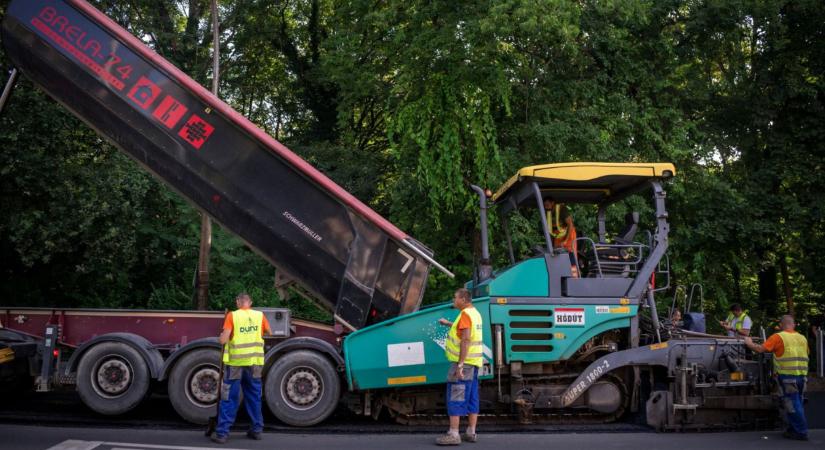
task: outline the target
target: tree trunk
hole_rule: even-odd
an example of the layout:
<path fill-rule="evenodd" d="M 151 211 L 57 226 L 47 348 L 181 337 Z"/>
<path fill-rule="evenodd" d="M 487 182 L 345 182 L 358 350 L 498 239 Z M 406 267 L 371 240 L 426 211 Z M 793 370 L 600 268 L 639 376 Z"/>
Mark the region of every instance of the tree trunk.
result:
<path fill-rule="evenodd" d="M 201 213 L 201 225 L 198 267 L 196 281 L 196 309 L 205 311 L 208 307 L 209 259 L 211 251 L 212 227 L 211 220 L 206 214 Z M 216 96 L 218 95 L 219 81 L 219 30 L 217 0 L 211 0 L 211 9 L 213 32 L 213 68 L 212 93 Z"/>
<path fill-rule="evenodd" d="M 741 285 L 741 271 L 738 264 L 731 264 L 731 272 L 733 280 L 734 296 L 734 302 L 739 304 L 743 304 L 742 292 Z"/>
<path fill-rule="evenodd" d="M 790 284 L 789 275 L 789 271 L 787 261 L 785 254 L 780 254 L 780 269 L 782 278 L 787 310 L 787 314 L 794 315 L 795 310 L 794 305 L 792 294 L 792 288 Z"/>
<path fill-rule="evenodd" d="M 778 292 L 777 279 L 777 271 L 775 266 L 771 265 L 761 269 L 758 273 L 759 299 L 759 307 L 765 311 L 767 316 L 776 316 L 778 312 L 777 307 Z"/>

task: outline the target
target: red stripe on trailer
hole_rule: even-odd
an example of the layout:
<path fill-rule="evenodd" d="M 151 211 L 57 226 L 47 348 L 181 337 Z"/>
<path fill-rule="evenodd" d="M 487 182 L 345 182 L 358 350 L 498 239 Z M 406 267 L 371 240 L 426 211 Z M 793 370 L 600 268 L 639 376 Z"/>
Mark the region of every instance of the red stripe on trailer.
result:
<path fill-rule="evenodd" d="M 207 337 L 216 337 L 220 332 L 224 319 L 224 313 L 215 311 L 131 310 L 102 309 L 40 308 L 1 307 L 0 312 L 8 319 L 3 321 L 5 328 L 39 339 L 44 339 L 44 330 L 48 324 L 60 324 L 59 344 L 75 348 L 97 336 L 112 333 L 132 333 L 143 337 L 160 349 L 171 350 L 194 340 Z M 337 346 L 339 335 L 327 324 L 292 318 L 290 322 L 294 329 L 291 337 L 314 337 Z"/>
<path fill-rule="evenodd" d="M 82 0 L 66 0 L 71 4 L 116 37 L 130 46 L 132 50 L 166 72 L 174 81 L 178 82 L 213 108 L 233 121 L 245 131 L 262 142 L 272 151 L 280 156 L 326 190 L 331 192 L 345 204 L 377 225 L 395 239 L 402 241 L 408 238 L 408 235 L 366 205 L 315 168 L 222 101 L 175 66 L 150 49 L 142 42 L 93 6 Z"/>

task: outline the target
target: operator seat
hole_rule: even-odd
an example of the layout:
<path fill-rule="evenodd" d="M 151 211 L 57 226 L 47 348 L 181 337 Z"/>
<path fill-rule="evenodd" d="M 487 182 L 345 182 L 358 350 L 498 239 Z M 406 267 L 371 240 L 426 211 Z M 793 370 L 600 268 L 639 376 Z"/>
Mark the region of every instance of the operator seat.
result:
<path fill-rule="evenodd" d="M 639 218 L 640 218 L 639 213 L 634 211 L 625 215 L 625 226 L 619 234 L 614 238 L 614 242 L 618 244 L 624 244 L 626 245 L 632 243 L 635 236 L 638 230 Z"/>
<path fill-rule="evenodd" d="M 615 247 L 610 244 L 604 243 L 596 244 L 595 253 L 591 248 L 586 255 L 586 272 L 588 277 L 598 277 L 599 273 L 598 264 L 596 260 L 598 254 L 598 260 L 601 264 L 601 274 L 606 277 L 628 277 L 631 269 L 628 264 L 620 264 L 625 261 L 634 261 L 636 258 L 636 250 L 632 247 Z M 625 246 L 633 244 L 633 240 L 639 229 L 639 213 L 634 211 L 625 215 L 625 226 L 618 235 L 613 238 L 612 244 Z"/>

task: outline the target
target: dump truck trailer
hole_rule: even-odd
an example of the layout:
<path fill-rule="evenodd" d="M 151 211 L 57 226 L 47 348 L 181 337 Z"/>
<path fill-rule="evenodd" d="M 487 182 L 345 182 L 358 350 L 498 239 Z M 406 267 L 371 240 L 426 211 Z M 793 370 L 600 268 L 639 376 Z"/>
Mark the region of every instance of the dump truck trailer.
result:
<path fill-rule="evenodd" d="M 231 108 L 85 1 L 42 0 L 32 1 L 12 0 L 3 18 L 0 34 L 7 57 L 27 78 L 146 169 L 252 248 L 276 267 L 279 287 L 293 289 L 331 312 L 342 331 L 350 331 L 419 309 L 431 266 L 450 273 L 433 259 L 432 251 L 396 227 Z M 91 357 L 104 358 L 91 364 L 101 373 L 81 379 L 77 386 L 81 393 L 92 383 L 83 401 L 95 411 L 110 414 L 123 413 L 135 405 L 124 397 L 142 398 L 151 380 L 163 380 L 163 373 L 156 370 L 161 355 L 170 365 L 184 357 L 180 352 L 193 352 L 203 348 L 216 359 L 213 342 L 200 341 L 221 331 L 212 314 L 166 311 L 157 314 L 193 330 L 185 335 L 197 345 L 156 339 L 158 322 L 139 318 L 146 312 L 67 310 L 38 311 L 9 307 L 4 325 L 6 347 L 20 355 L 30 351 L 32 338 L 73 352 L 71 363 L 60 365 L 65 373 L 53 374 L 52 354 L 39 350 L 44 362 L 32 372 L 43 379 L 74 381 L 73 372 L 87 366 Z M 318 386 L 327 371 L 336 374 L 342 360 L 336 339 L 306 335 L 304 326 L 295 326 L 287 347 L 309 351 L 316 373 L 278 373 L 287 378 L 291 405 L 306 416 L 306 403 L 322 401 L 320 393 L 299 394 L 307 386 Z M 124 343 L 123 352 L 151 347 L 157 350 L 142 354 L 149 369 L 118 362 L 127 359 L 120 351 L 109 358 L 93 350 L 110 342 Z M 144 325 L 130 330 L 99 326 L 101 322 L 77 319 L 93 316 L 107 323 L 124 323 L 115 318 L 134 317 Z M 55 327 L 52 336 L 30 327 L 44 317 Z M 204 422 L 210 413 L 201 407 L 183 416 L 190 420 Z M 337 397 L 338 390 L 328 385 L 322 397 Z M 187 390 L 185 397 L 202 406 L 204 401 Z M 200 375 L 217 378 L 217 370 L 209 369 Z M 116 387 L 106 381 L 117 378 Z M 332 410 L 326 405 L 322 415 Z"/>
<path fill-rule="evenodd" d="M 12 0 L 0 30 L 7 56 L 23 74 L 81 119 L 272 263 L 283 277 L 334 314 L 335 328 L 289 319 L 289 310 L 272 310 L 270 320 L 282 324 L 280 336 L 268 339 L 264 387 L 268 407 L 283 422 L 304 427 L 323 421 L 341 401 L 358 414 L 378 416 L 385 412 L 408 424 L 442 415 L 448 362 L 443 352 L 447 329 L 437 323 L 440 318 L 454 319 L 457 314 L 448 303 L 419 309 L 430 267 L 449 272 L 435 261 L 431 251 L 389 223 L 200 86 L 93 7 L 80 0 Z M 474 279 L 465 283 L 484 321 L 481 393 L 483 414 L 496 420 L 612 421 L 629 411 L 644 413 L 649 424 L 661 429 L 748 425 L 775 420 L 769 360 L 749 354 L 740 340 L 671 327 L 659 320 L 654 293 L 667 288 L 668 226 L 664 185 L 677 172 L 669 163 L 565 163 L 523 167 L 493 195 L 473 186 L 479 195 L 482 253 Z M 0 308 L 0 376 L 15 380 L 30 375 L 40 391 L 61 384 L 75 385 L 87 405 L 104 415 L 128 411 L 150 392 L 149 385 L 165 384 L 180 415 L 194 422 L 205 422 L 216 399 L 218 348 L 215 338 L 222 313 Z M 572 254 L 554 246 L 553 213 L 543 206 L 549 200 L 566 204 L 589 204 L 597 206 L 598 235 L 580 237 Z M 637 214 L 630 214 L 624 230 L 611 233 L 606 224 L 606 211 L 628 197 L 642 194 L 653 200 L 651 230 L 644 234 Z M 540 244 L 527 255 L 519 255 L 510 241 L 508 221 L 518 214 L 537 224 Z M 493 269 L 489 250 L 488 209 L 499 213 L 508 249 L 507 267 Z"/>

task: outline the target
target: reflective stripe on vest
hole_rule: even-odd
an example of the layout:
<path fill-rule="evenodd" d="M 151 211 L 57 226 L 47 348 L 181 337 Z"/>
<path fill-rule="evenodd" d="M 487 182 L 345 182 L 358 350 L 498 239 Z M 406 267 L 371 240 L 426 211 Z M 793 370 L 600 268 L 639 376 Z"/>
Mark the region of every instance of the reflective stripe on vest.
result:
<path fill-rule="evenodd" d="M 746 318 L 748 318 L 747 311 L 743 311 L 743 312 L 740 316 L 736 317 L 730 312 L 726 320 L 727 324 L 732 324 L 735 318 L 736 320 L 734 327 L 735 330 L 741 330 Z"/>
<path fill-rule="evenodd" d="M 480 367 L 483 365 L 483 346 L 482 319 L 478 310 L 473 307 L 469 307 L 462 310 L 471 319 L 470 334 L 470 343 L 464 363 L 471 366 Z M 461 312 L 453 323 L 449 331 L 445 344 L 445 354 L 449 362 L 458 362 L 460 357 L 460 348 L 461 341 L 457 336 L 459 322 L 461 317 Z"/>
<path fill-rule="evenodd" d="M 233 366 L 262 366 L 264 362 L 264 342 L 262 337 L 263 313 L 250 309 L 240 309 L 232 312 L 233 328 L 233 333 L 232 338 L 227 344 L 225 348 L 223 360 L 225 364 Z"/>
<path fill-rule="evenodd" d="M 783 332 L 778 333 L 783 342 L 784 350 L 782 357 L 778 357 L 774 356 L 775 367 L 778 374 L 783 375 L 808 375 L 808 350 L 807 341 L 805 337 L 798 333 Z"/>
<path fill-rule="evenodd" d="M 546 213 L 547 217 L 547 224 L 549 229 L 549 233 L 552 237 L 556 239 L 560 239 L 566 237 L 568 232 L 568 228 L 566 224 L 562 225 L 560 222 L 560 218 L 561 204 L 555 204 L 553 212 L 549 211 Z"/>

